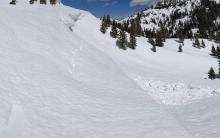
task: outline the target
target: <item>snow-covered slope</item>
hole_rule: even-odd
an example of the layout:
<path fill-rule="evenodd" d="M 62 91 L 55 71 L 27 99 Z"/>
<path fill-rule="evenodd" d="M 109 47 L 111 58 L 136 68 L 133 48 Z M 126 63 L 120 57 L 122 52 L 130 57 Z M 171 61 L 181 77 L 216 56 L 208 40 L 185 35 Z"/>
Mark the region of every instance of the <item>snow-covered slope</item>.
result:
<path fill-rule="evenodd" d="M 174 27 L 176 30 L 176 26 L 177 28 L 180 20 L 183 23 L 190 20 L 191 20 L 190 16 L 186 15 L 177 20 L 174 20 L 174 24 L 175 26 L 168 24 L 168 20 L 172 20 L 171 17 L 174 12 L 183 13 L 187 12 L 189 14 L 198 6 L 200 5 L 200 1 L 199 0 L 195 0 L 191 1 L 187 0 L 184 2 L 185 3 L 180 5 L 176 4 L 172 6 L 167 6 L 164 8 L 152 8 L 145 10 L 141 13 L 143 17 L 141 19 L 141 24 L 143 28 L 144 29 L 151 30 L 155 29 L 156 30 L 161 27 L 159 22 L 161 22 L 166 23 L 166 27 L 171 28 L 169 27 Z M 125 20 L 129 20 L 137 17 L 134 15 L 125 19 Z"/>
<path fill-rule="evenodd" d="M 167 2 L 163 3 L 163 1 L 159 2 L 150 8 L 142 11 L 137 14 L 132 15 L 120 21 L 120 23 L 127 22 L 125 23 L 130 22 L 136 18 L 140 18 L 140 24 L 143 30 L 143 31 L 147 31 L 145 35 L 147 36 L 149 32 L 154 33 L 162 29 L 166 29 L 169 36 L 174 38 L 178 36 L 179 31 L 181 31 L 184 35 L 185 33 L 185 38 L 192 38 L 192 35 L 196 33 L 200 33 L 200 35 L 204 38 L 208 38 L 207 36 L 203 36 L 205 34 L 201 31 L 205 30 L 209 32 L 219 32 L 220 28 L 218 22 L 215 21 L 220 17 L 220 13 L 219 9 L 220 5 L 218 0 L 212 0 L 208 1 L 204 0 L 178 0 L 180 1 L 167 0 Z M 216 2 L 215 6 L 214 7 L 212 2 Z"/>
<path fill-rule="evenodd" d="M 194 137 L 197 133 L 189 129 L 185 129 L 186 125 L 181 123 L 183 120 L 170 113 L 161 102 L 161 100 L 151 95 L 151 89 L 143 89 L 146 87 L 141 84 L 150 81 L 158 81 L 174 83 L 182 78 L 184 84 L 200 84 L 206 87 L 205 84 L 213 89 L 218 87 L 219 80 L 214 81 L 204 80 L 204 74 L 211 65 L 215 66 L 215 60 L 208 55 L 208 48 L 200 51 L 190 47 L 185 48 L 187 52 L 178 55 L 175 50 L 177 45 L 173 39 L 168 44 L 172 44 L 172 47 L 168 45 L 157 53 L 150 52 L 149 45 L 143 37 L 138 40 L 138 47 L 137 51 L 122 51 L 115 47 L 115 40 L 111 39 L 108 35 L 102 35 L 99 31 L 100 21 L 90 13 L 61 5 L 51 6 L 22 4 L 27 1 L 21 0 L 16 6 L 12 5 L 8 5 L 8 2 L 0 2 L 0 31 L 0 65 L 1 63 L 0 72 L 0 137 L 9 138 L 66 138 L 95 137 L 112 138 L 133 137 L 184 138 Z M 168 72 L 173 65 L 177 63 L 177 60 L 183 61 L 188 60 L 189 62 L 175 66 L 176 71 L 172 72 Z M 185 65 L 190 65 L 191 70 L 185 69 Z M 161 96 L 159 88 L 157 96 Z M 193 77 L 191 73 L 197 73 Z M 215 114 L 219 114 L 218 109 Z M 212 132 L 212 129 L 207 132 Z"/>
<path fill-rule="evenodd" d="M 206 40 L 204 40 L 207 46 L 205 49 L 197 49 L 192 46 L 192 40 L 185 40 L 185 46 L 183 46 L 183 53 L 177 52 L 179 44 L 175 39 L 169 39 L 165 42 L 165 46 L 161 48 L 157 48 L 157 52 L 153 53 L 151 50 L 152 46 L 148 43 L 146 38 L 138 38 L 138 45 L 136 51 L 130 50 L 126 51 L 119 51 L 115 48 L 111 46 L 108 50 L 106 50 L 119 65 L 123 65 L 122 67 L 127 74 L 134 80 L 135 80 L 138 85 L 145 90 L 160 103 L 167 104 L 176 105 L 187 104 L 196 100 L 206 97 L 220 94 L 219 80 L 213 81 L 207 79 L 207 72 L 211 66 L 214 67 L 216 72 L 218 71 L 218 64 L 217 60 L 209 55 L 210 51 L 211 45 L 216 43 Z"/>

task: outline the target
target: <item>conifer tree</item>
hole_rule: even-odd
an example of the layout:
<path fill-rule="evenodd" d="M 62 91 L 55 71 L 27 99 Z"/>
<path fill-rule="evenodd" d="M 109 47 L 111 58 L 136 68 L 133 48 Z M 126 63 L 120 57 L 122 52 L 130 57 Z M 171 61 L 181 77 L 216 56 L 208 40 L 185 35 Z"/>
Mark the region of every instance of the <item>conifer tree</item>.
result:
<path fill-rule="evenodd" d="M 138 13 L 136 18 L 135 18 L 133 22 L 135 26 L 136 30 L 136 35 L 141 36 L 145 35 L 144 34 L 144 32 L 141 26 L 141 15 L 142 14 Z"/>
<path fill-rule="evenodd" d="M 184 36 L 181 30 L 177 32 L 179 33 L 177 35 L 179 39 L 179 43 L 183 44 L 184 46 Z"/>
<path fill-rule="evenodd" d="M 50 0 L 50 3 L 51 5 L 55 5 L 57 2 L 57 0 Z"/>
<path fill-rule="evenodd" d="M 110 34 L 112 38 L 117 38 L 118 34 L 117 28 L 113 23 Z"/>
<path fill-rule="evenodd" d="M 135 26 L 132 26 L 130 32 L 130 48 L 132 49 L 136 49 L 137 44 L 136 43 L 136 33 Z"/>
<path fill-rule="evenodd" d="M 101 23 L 100 31 L 104 34 L 106 33 L 107 29 L 105 18 L 104 16 Z"/>
<path fill-rule="evenodd" d="M 16 0 L 12 0 L 9 4 L 14 5 L 16 5 Z"/>
<path fill-rule="evenodd" d="M 154 38 L 149 37 L 151 38 L 148 38 L 148 42 L 152 45 L 155 45 L 155 43 L 153 39 Z"/>
<path fill-rule="evenodd" d="M 155 41 L 155 45 L 159 47 L 163 47 L 163 43 L 162 39 L 161 34 L 160 32 L 157 32 Z"/>
<path fill-rule="evenodd" d="M 211 67 L 208 73 L 208 78 L 212 80 L 216 78 L 216 75 L 214 69 Z"/>
<path fill-rule="evenodd" d="M 183 52 L 182 48 L 182 44 L 180 44 L 178 50 L 178 52 Z"/>
<path fill-rule="evenodd" d="M 166 38 L 168 38 L 169 37 L 167 29 L 163 26 L 159 27 L 161 28 L 160 32 L 161 34 L 162 42 L 166 42 Z"/>
<path fill-rule="evenodd" d="M 125 32 L 126 31 L 120 30 L 119 37 L 116 43 L 117 43 L 117 46 L 122 49 L 125 50 L 127 49 L 127 36 Z"/>
<path fill-rule="evenodd" d="M 207 47 L 206 46 L 204 41 L 202 39 L 201 46 L 203 48 Z"/>
<path fill-rule="evenodd" d="M 137 44 L 136 43 L 136 37 L 134 33 L 132 31 L 130 34 L 130 48 L 132 49 L 136 49 Z"/>
<path fill-rule="evenodd" d="M 153 44 L 151 50 L 154 52 L 156 52 L 156 46 L 157 45 Z"/>
<path fill-rule="evenodd" d="M 218 60 L 219 72 L 218 72 L 220 76 L 220 58 L 219 58 L 219 60 Z M 219 56 L 220 57 L 220 56 Z"/>
<path fill-rule="evenodd" d="M 107 15 L 105 21 L 107 27 L 110 27 L 111 21 L 111 19 L 109 15 Z"/>
<path fill-rule="evenodd" d="M 216 56 L 216 50 L 213 44 L 211 50 L 211 55 L 214 56 Z"/>
<path fill-rule="evenodd" d="M 193 47 L 198 48 L 200 48 L 200 43 L 197 36 L 196 36 L 193 43 Z"/>
<path fill-rule="evenodd" d="M 34 0 L 30 0 L 29 2 L 30 4 L 34 4 L 35 1 Z"/>
<path fill-rule="evenodd" d="M 40 4 L 46 4 L 46 0 L 40 0 Z"/>
<path fill-rule="evenodd" d="M 220 46 L 217 46 L 216 51 L 216 58 L 217 56 L 217 59 L 220 54 Z"/>

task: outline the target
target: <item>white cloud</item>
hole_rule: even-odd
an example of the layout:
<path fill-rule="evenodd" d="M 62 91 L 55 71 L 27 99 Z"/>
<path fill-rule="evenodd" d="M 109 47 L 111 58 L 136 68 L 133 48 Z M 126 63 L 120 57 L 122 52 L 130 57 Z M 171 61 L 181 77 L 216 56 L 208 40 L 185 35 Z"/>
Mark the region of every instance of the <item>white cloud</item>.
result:
<path fill-rule="evenodd" d="M 152 5 L 159 1 L 160 0 L 131 0 L 130 5 L 131 6 L 136 6 L 140 5 L 141 6 L 148 5 Z"/>
<path fill-rule="evenodd" d="M 119 2 L 116 0 L 88 0 L 88 2 L 103 2 L 103 4 L 104 2 L 103 7 L 106 7 L 111 6 L 116 4 Z"/>
<path fill-rule="evenodd" d="M 103 5 L 103 7 L 106 7 L 114 5 L 118 3 L 118 1 L 111 1 L 113 2 L 108 2 Z"/>

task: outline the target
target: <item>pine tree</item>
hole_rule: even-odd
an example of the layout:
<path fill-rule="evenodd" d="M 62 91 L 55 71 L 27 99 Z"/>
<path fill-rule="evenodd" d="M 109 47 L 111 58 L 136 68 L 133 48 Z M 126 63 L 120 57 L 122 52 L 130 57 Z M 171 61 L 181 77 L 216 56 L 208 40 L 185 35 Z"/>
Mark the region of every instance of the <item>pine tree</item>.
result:
<path fill-rule="evenodd" d="M 141 36 L 145 35 L 144 34 L 144 32 L 141 26 L 141 15 L 142 14 L 138 13 L 136 18 L 134 19 L 134 23 L 136 30 L 136 35 Z"/>
<path fill-rule="evenodd" d="M 207 47 L 206 46 L 204 41 L 202 39 L 201 46 L 203 48 Z"/>
<path fill-rule="evenodd" d="M 214 56 L 216 56 L 216 50 L 213 44 L 211 50 L 211 55 Z"/>
<path fill-rule="evenodd" d="M 30 0 L 29 2 L 30 4 L 34 4 L 35 1 L 34 0 Z"/>
<path fill-rule="evenodd" d="M 106 18 L 105 22 L 107 27 L 110 27 L 111 23 L 111 19 L 109 15 L 107 15 Z"/>
<path fill-rule="evenodd" d="M 153 44 L 151 50 L 154 52 L 156 52 L 156 46 L 157 45 Z"/>
<path fill-rule="evenodd" d="M 177 35 L 179 39 L 179 43 L 183 44 L 184 46 L 184 36 L 181 30 L 177 32 L 179 33 Z"/>
<path fill-rule="evenodd" d="M 136 49 L 137 44 L 136 43 L 136 33 L 135 26 L 131 26 L 130 31 L 130 48 L 132 49 Z"/>
<path fill-rule="evenodd" d="M 130 45 L 131 49 L 136 49 L 137 44 L 136 43 L 136 37 L 134 33 L 135 32 L 131 32 L 130 35 Z"/>
<path fill-rule="evenodd" d="M 152 45 L 155 45 L 155 43 L 153 39 L 154 38 L 149 37 L 151 38 L 148 38 L 148 42 Z"/>
<path fill-rule="evenodd" d="M 166 38 L 170 37 L 169 36 L 168 31 L 163 25 L 159 27 L 162 29 L 160 31 L 162 39 L 162 42 L 166 42 Z"/>
<path fill-rule="evenodd" d="M 159 32 L 157 32 L 155 41 L 155 45 L 159 47 L 163 47 L 163 45 L 164 45 L 162 40 L 161 33 Z"/>
<path fill-rule="evenodd" d="M 200 43 L 198 39 L 198 37 L 195 37 L 193 44 L 193 47 L 198 48 L 200 48 Z"/>
<path fill-rule="evenodd" d="M 216 57 L 218 58 L 219 55 L 220 57 L 220 46 L 217 46 L 216 51 Z"/>
<path fill-rule="evenodd" d="M 9 4 L 14 5 L 16 5 L 16 0 L 12 0 Z"/>
<path fill-rule="evenodd" d="M 126 31 L 120 30 L 119 37 L 116 43 L 117 43 L 117 46 L 122 49 L 125 50 L 127 49 L 127 36 L 125 32 Z"/>
<path fill-rule="evenodd" d="M 214 69 L 211 67 L 208 73 L 208 78 L 212 80 L 216 78 L 216 75 Z"/>
<path fill-rule="evenodd" d="M 220 74 L 220 60 L 218 60 L 219 72 L 219 76 Z M 220 58 L 219 57 L 219 59 L 220 59 Z"/>
<path fill-rule="evenodd" d="M 40 0 L 40 4 L 46 4 L 46 0 Z"/>
<path fill-rule="evenodd" d="M 183 52 L 182 48 L 182 44 L 180 44 L 178 50 L 178 52 Z"/>
<path fill-rule="evenodd" d="M 112 38 L 117 38 L 118 34 L 117 28 L 113 23 L 110 34 Z"/>
<path fill-rule="evenodd" d="M 57 0 L 50 0 L 50 3 L 51 5 L 55 5 L 57 2 Z"/>
<path fill-rule="evenodd" d="M 107 30 L 106 21 L 105 23 L 105 18 L 103 18 L 101 24 L 100 31 L 104 34 L 105 34 Z"/>

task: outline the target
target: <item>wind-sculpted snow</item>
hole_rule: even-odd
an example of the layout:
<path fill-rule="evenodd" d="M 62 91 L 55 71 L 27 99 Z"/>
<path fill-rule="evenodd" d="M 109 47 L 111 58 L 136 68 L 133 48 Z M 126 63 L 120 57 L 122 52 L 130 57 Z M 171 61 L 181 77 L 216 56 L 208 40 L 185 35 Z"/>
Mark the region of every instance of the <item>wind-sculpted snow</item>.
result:
<path fill-rule="evenodd" d="M 216 96 L 216 97 L 209 98 L 198 101 L 194 103 L 182 106 L 179 109 L 179 106 L 169 106 L 168 109 L 170 113 L 172 113 L 175 118 L 181 123 L 184 128 L 192 133 L 195 137 L 202 138 L 219 138 L 220 134 L 220 130 L 219 132 L 220 126 L 220 109 L 218 105 L 220 104 L 220 96 Z"/>
<path fill-rule="evenodd" d="M 148 90 L 143 90 L 135 81 L 138 75 L 147 78 L 156 79 L 161 78 L 161 82 L 171 79 L 175 80 L 182 76 L 186 80 L 192 79 L 192 83 L 199 80 L 200 85 L 206 83 L 212 86 L 216 86 L 220 82 L 216 81 L 213 83 L 202 79 L 207 66 L 216 64 L 214 59 L 208 55 L 208 48 L 200 51 L 192 48 L 187 48 L 186 52 L 181 55 L 177 55 L 176 48 L 176 42 L 170 39 L 168 44 L 174 44 L 174 47 L 169 47 L 158 49 L 158 53 L 152 53 L 146 39 L 142 37 L 138 39 L 138 49 L 135 51 L 121 51 L 115 45 L 115 41 L 107 35 L 99 33 L 100 21 L 89 13 L 84 11 L 78 10 L 61 5 L 51 6 L 39 5 L 13 6 L 1 4 L 0 21 L 0 66 L 0 136 L 14 138 L 14 133 L 17 137 L 26 138 L 91 138 L 95 137 L 106 138 L 137 138 L 141 137 L 174 138 L 188 138 L 196 136 L 190 130 L 185 128 L 176 117 L 167 110 L 164 105 L 159 104 L 149 95 Z M 181 76 L 178 71 L 169 73 L 168 68 L 175 64 L 173 56 L 178 60 L 184 61 L 185 57 L 190 58 L 190 64 L 203 60 L 206 63 L 201 63 L 196 66 L 191 66 L 191 71 L 184 70 Z M 196 76 L 188 75 L 186 73 L 194 73 L 199 69 Z M 168 78 L 172 74 L 177 76 Z M 186 41 L 186 44 L 191 43 L 191 41 Z M 162 61 L 159 57 L 161 52 Z M 183 68 L 181 65 L 177 70 Z M 162 74 L 157 74 L 160 70 Z M 171 63 L 166 66 L 165 63 Z M 213 128 L 208 131 L 212 132 Z M 207 41 L 209 45 L 212 43 Z"/>
<path fill-rule="evenodd" d="M 105 138 L 140 137 L 191 137 L 179 123 L 149 96 L 124 73 L 111 57 L 95 47 L 106 47 L 94 40 L 100 39 L 104 44 L 108 39 L 99 32 L 99 20 L 87 12 L 74 9 L 62 5 L 52 6 L 39 5 L 15 6 L 5 5 L 1 7 L 0 17 L 5 20 L 0 20 L 0 39 L 1 43 L 0 48 L 0 62 L 1 66 L 0 73 L 0 129 L 0 136 L 14 138 L 14 137 L 29 138 L 44 138 L 101 137 Z M 66 26 L 67 23 L 73 24 L 71 32 Z M 22 123 L 25 119 L 24 127 L 15 126 L 21 121 Z"/>

